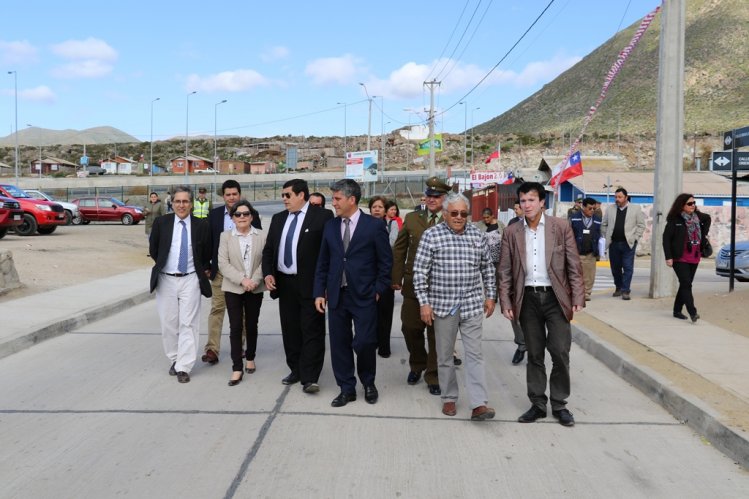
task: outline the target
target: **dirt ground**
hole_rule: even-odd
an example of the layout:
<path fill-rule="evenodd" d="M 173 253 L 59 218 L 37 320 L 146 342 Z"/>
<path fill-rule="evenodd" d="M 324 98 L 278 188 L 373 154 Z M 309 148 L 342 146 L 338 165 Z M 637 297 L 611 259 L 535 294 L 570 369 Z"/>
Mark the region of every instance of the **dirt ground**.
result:
<path fill-rule="evenodd" d="M 21 237 L 11 233 L 0 241 L 0 247 L 11 250 L 23 287 L 0 296 L 1 302 L 50 290 L 151 266 L 153 261 L 148 257 L 144 225 L 124 226 L 118 223 L 92 223 L 86 226 L 62 226 L 53 234 L 46 236 Z M 710 291 L 695 291 L 695 300 L 702 319 L 723 328 L 749 337 L 749 283 L 736 283 L 735 291 L 729 294 L 727 280 L 724 286 L 710 285 Z M 669 306 L 670 299 L 664 299 L 664 306 Z M 702 265 L 713 266 L 711 259 Z"/>

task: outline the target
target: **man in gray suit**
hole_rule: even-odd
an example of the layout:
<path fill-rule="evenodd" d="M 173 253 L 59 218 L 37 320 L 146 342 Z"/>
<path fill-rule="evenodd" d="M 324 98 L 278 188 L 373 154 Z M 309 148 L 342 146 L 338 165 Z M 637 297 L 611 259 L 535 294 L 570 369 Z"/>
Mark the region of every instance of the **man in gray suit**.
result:
<path fill-rule="evenodd" d="M 527 391 L 532 407 L 517 419 L 523 423 L 529 423 L 545 417 L 548 398 L 551 402 L 553 416 L 564 426 L 574 426 L 574 417 L 566 407 L 570 389 L 569 355 L 571 344 L 571 331 L 570 322 L 574 313 L 582 310 L 585 304 L 582 269 L 573 232 L 567 220 L 544 215 L 545 191 L 541 183 L 529 182 L 518 187 L 518 194 L 524 217 L 521 222 L 510 225 L 504 230 L 499 268 L 499 298 L 502 314 L 511 321 L 518 318 L 524 334 L 528 354 L 527 375 Z M 549 382 L 550 397 L 546 396 L 547 377 L 544 361 L 547 348 L 553 364 Z"/>
<path fill-rule="evenodd" d="M 627 190 L 620 186 L 615 192 L 615 204 L 607 207 L 601 225 L 601 234 L 605 237 L 609 254 L 610 266 L 615 285 L 614 297 L 621 296 L 623 300 L 630 300 L 631 283 L 637 244 L 645 230 L 645 222 L 643 213 L 639 206 L 629 202 Z"/>

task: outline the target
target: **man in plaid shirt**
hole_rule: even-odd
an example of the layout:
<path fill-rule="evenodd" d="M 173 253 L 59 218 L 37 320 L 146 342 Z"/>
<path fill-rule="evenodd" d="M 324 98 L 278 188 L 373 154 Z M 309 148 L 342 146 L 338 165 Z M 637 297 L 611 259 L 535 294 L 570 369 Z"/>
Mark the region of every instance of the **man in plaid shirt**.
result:
<path fill-rule="evenodd" d="M 458 330 L 460 330 L 465 352 L 466 364 L 466 385 L 472 409 L 471 419 L 477 421 L 494 418 L 495 410 L 487 406 L 488 400 L 482 351 L 482 315 L 491 316 L 494 310 L 497 296 L 495 270 L 491 260 L 485 234 L 467 222 L 469 214 L 469 200 L 461 194 L 449 193 L 443 204 L 443 217 L 445 221 L 425 231 L 419 244 L 415 259 L 413 274 L 414 287 L 420 306 L 421 319 L 428 325 L 434 324 L 438 362 L 438 375 L 443 405 L 442 413 L 449 416 L 455 416 L 458 393 L 457 379 L 453 359 L 453 352 Z"/>

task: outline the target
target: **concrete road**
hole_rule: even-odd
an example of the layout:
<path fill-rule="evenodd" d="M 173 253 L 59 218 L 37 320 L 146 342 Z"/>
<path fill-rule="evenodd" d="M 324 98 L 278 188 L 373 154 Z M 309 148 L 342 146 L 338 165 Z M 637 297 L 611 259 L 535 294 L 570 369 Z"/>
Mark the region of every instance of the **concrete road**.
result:
<path fill-rule="evenodd" d="M 486 321 L 484 349 L 491 403 L 497 410 L 497 419 L 480 424 L 469 421 L 470 409 L 464 397 L 458 402 L 458 417 L 443 417 L 439 398 L 429 395 L 424 383 L 406 386 L 407 354 L 400 332 L 394 332 L 392 358 L 378 360 L 379 403 L 371 406 L 361 398 L 341 409 L 331 408 L 330 401 L 338 394 L 328 360 L 321 379 L 322 392 L 311 396 L 302 393 L 299 385 L 284 387 L 279 381 L 287 374 L 277 318 L 277 304 L 266 297 L 262 310 L 256 372 L 235 387 L 227 387 L 230 369 L 228 337 L 223 338 L 220 364 L 214 366 L 198 365 L 189 384 L 181 385 L 166 373 L 170 365 L 162 353 L 155 303 L 151 301 L 0 360 L 0 450 L 0 497 L 70 498 L 143 497 L 219 498 L 224 497 L 430 497 L 747 497 L 749 474 L 573 344 L 571 409 L 578 422 L 574 428 L 561 427 L 552 417 L 535 424 L 521 425 L 515 419 L 530 406 L 525 394 L 525 368 L 509 364 L 515 348 L 508 322 L 498 315 Z M 204 332 L 208 305 L 203 302 Z"/>

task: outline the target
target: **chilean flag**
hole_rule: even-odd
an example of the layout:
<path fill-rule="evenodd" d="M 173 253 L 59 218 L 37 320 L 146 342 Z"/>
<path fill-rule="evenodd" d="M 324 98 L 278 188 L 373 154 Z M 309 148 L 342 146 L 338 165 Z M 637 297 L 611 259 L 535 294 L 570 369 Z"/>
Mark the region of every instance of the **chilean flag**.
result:
<path fill-rule="evenodd" d="M 506 179 L 501 183 L 506 185 L 509 184 L 513 184 L 515 179 L 514 180 L 514 176 L 512 172 L 508 172 Z"/>
<path fill-rule="evenodd" d="M 500 153 L 499 149 L 490 154 L 488 158 L 485 161 L 486 164 L 490 163 L 493 159 L 499 159 L 500 157 Z"/>
<path fill-rule="evenodd" d="M 566 165 L 564 160 L 555 166 L 552 171 L 552 176 L 549 183 L 555 190 L 559 185 L 572 178 L 583 175 L 583 170 L 579 151 L 577 151 L 569 158 L 569 162 Z"/>

